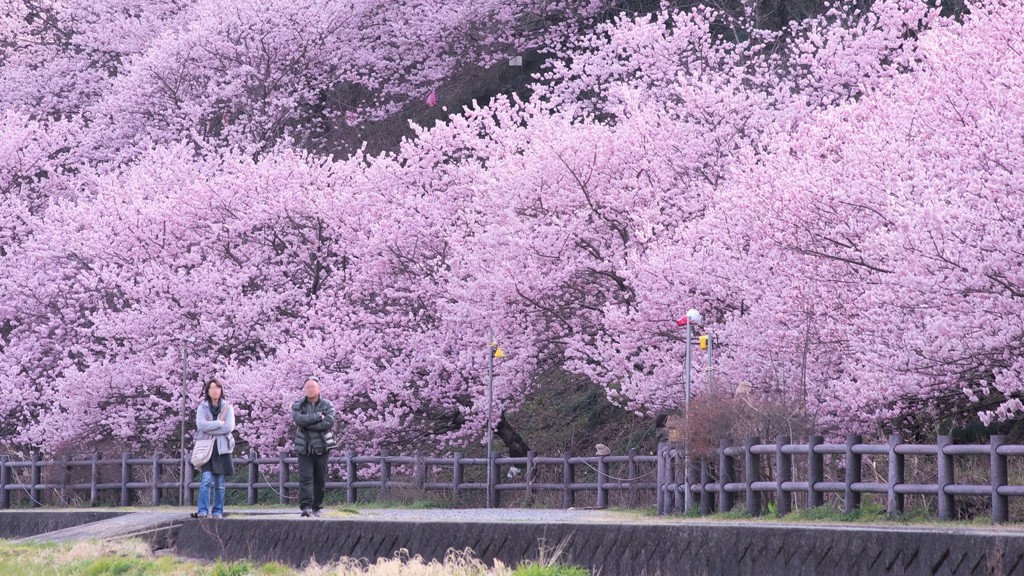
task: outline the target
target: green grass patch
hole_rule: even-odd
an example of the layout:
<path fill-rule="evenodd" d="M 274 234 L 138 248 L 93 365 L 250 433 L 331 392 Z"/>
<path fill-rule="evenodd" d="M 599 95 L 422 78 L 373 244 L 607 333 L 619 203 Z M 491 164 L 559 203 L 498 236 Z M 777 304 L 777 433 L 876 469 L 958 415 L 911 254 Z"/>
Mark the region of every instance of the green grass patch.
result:
<path fill-rule="evenodd" d="M 831 524 L 836 523 L 883 524 L 891 523 L 911 525 L 938 524 L 949 526 L 954 525 L 985 525 L 991 523 L 987 517 L 979 517 L 969 521 L 941 521 L 928 508 L 913 508 L 900 515 L 890 516 L 883 505 L 873 502 L 866 502 L 849 514 L 833 506 L 823 506 L 807 509 L 796 510 L 782 517 L 777 517 L 777 509 L 773 503 L 769 504 L 767 512 L 763 516 L 750 517 L 743 508 L 737 508 L 729 513 L 700 517 L 715 520 L 744 520 L 770 522 Z"/>
<path fill-rule="evenodd" d="M 169 556 L 155 557 L 150 551 L 147 545 L 140 541 L 116 541 L 110 542 L 86 541 L 73 544 L 24 544 L 0 539 L 0 574 L 7 576 L 154 576 L 187 574 L 198 576 L 274 576 L 295 574 L 294 570 L 278 564 L 259 565 L 249 562 L 238 562 L 196 563 Z"/>
<path fill-rule="evenodd" d="M 986 516 L 980 516 L 970 520 L 948 521 L 939 520 L 931 510 L 923 507 L 910 508 L 903 514 L 892 516 L 888 514 L 885 506 L 875 502 L 864 502 L 861 507 L 849 513 L 829 505 L 808 509 L 800 509 L 781 517 L 777 517 L 777 509 L 774 503 L 769 503 L 766 512 L 760 516 L 750 516 L 742 506 L 738 506 L 729 512 L 702 516 L 695 509 L 685 514 L 668 516 L 664 518 L 678 518 L 727 521 L 736 520 L 759 522 L 805 523 L 810 524 L 829 524 L 844 523 L 867 524 L 937 525 L 948 526 L 979 526 L 990 525 L 990 519 Z"/>
<path fill-rule="evenodd" d="M 590 573 L 586 569 L 575 566 L 553 565 L 545 565 L 533 563 L 525 563 L 520 565 L 512 572 L 512 576 L 588 576 Z"/>
<path fill-rule="evenodd" d="M 638 508 L 627 508 L 615 506 L 611 506 L 605 509 L 606 511 L 627 516 L 632 516 L 640 518 L 652 518 L 657 517 L 657 508 L 653 506 Z M 699 513 L 695 511 L 694 513 Z"/>
<path fill-rule="evenodd" d="M 721 520 L 750 520 L 753 518 L 744 508 L 738 507 L 727 512 L 715 514 L 713 518 Z"/>
<path fill-rule="evenodd" d="M 776 520 L 787 522 L 855 523 L 868 523 L 931 524 L 940 522 L 937 518 L 933 513 L 926 509 L 920 508 L 911 509 L 904 514 L 893 516 L 888 515 L 886 508 L 878 503 L 864 503 L 860 508 L 848 513 L 833 507 L 824 506 L 796 511 Z M 982 518 L 983 522 L 988 523 L 988 518 Z M 948 525 L 952 522 L 941 522 Z M 770 518 L 775 519 L 773 514 Z"/>

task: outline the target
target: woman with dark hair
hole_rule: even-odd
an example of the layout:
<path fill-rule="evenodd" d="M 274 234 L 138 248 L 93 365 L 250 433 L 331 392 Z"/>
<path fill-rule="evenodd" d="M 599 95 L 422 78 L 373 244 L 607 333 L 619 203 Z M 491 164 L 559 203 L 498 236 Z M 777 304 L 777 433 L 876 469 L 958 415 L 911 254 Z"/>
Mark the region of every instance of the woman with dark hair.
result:
<path fill-rule="evenodd" d="M 235 444 L 232 433 L 235 423 L 233 407 L 224 399 L 224 381 L 215 377 L 207 381 L 203 389 L 203 400 L 196 411 L 196 440 L 215 438 L 211 459 L 202 466 L 198 510 L 191 515 L 195 518 L 223 517 L 226 477 L 233 474 L 232 454 Z M 213 499 L 212 514 L 210 506 L 211 486 Z"/>

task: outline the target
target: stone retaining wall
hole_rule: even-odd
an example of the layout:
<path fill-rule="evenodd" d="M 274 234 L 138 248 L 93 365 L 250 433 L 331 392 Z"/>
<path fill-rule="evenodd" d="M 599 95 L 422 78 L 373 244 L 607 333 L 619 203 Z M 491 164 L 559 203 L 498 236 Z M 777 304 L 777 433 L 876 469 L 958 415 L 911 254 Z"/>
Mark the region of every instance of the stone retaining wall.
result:
<path fill-rule="evenodd" d="M 919 574 L 1024 575 L 1024 532 L 1011 527 L 988 530 L 932 527 L 819 526 L 730 522 L 642 523 L 577 523 L 389 521 L 359 519 L 308 519 L 252 516 L 220 519 L 170 521 L 151 512 L 150 528 L 142 533 L 157 548 L 171 548 L 182 556 L 210 559 L 272 561 L 301 566 L 313 559 L 322 564 L 346 557 L 374 560 L 393 556 L 401 549 L 428 559 L 443 559 L 448 550 L 471 548 L 476 556 L 489 564 L 497 559 L 509 565 L 556 555 L 556 562 L 584 566 L 603 576 L 704 575 L 886 575 Z M 23 538 L 123 516 L 123 511 L 59 511 L 27 510 L 0 512 L 0 538 Z M 139 512 L 132 519 L 146 521 Z"/>
<path fill-rule="evenodd" d="M 782 525 L 692 524 L 532 524 L 515 523 L 389 522 L 350 520 L 272 519 L 230 519 L 190 521 L 178 528 L 174 539 L 176 552 L 189 557 L 232 560 L 247 558 L 301 566 L 313 559 L 322 564 L 345 556 L 373 560 L 394 555 L 400 548 L 428 559 L 442 559 L 448 549 L 472 548 L 476 556 L 489 563 L 496 559 L 512 565 L 524 560 L 536 560 L 545 548 L 548 558 L 559 548 L 558 562 L 584 566 L 604 576 L 673 575 L 721 575 L 754 574 L 758 576 L 853 574 L 1024 574 L 1024 534 L 1012 532 L 953 531 L 844 527 L 794 527 Z"/>

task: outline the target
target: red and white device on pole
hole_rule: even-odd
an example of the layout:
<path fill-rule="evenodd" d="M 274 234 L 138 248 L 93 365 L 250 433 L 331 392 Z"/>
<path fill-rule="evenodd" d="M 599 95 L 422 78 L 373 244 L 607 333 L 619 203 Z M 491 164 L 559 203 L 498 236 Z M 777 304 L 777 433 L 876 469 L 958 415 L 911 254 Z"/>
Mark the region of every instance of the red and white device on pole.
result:
<path fill-rule="evenodd" d="M 695 309 L 689 309 L 683 317 L 675 321 L 678 327 L 686 326 L 685 351 L 685 411 L 686 433 L 684 444 L 684 468 L 687 472 L 684 493 L 684 511 L 690 511 L 693 506 L 693 497 L 690 489 L 689 466 L 688 448 L 689 440 L 689 413 L 691 394 L 691 381 L 690 377 L 691 355 L 692 324 L 698 324 L 702 321 L 701 314 Z"/>

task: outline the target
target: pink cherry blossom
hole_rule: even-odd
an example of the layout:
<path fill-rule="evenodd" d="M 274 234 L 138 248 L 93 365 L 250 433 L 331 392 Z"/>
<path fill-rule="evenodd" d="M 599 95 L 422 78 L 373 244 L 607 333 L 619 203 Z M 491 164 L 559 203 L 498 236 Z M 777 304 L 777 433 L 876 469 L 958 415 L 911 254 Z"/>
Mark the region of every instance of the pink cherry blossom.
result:
<path fill-rule="evenodd" d="M 182 396 L 181 346 L 188 345 L 187 404 L 197 403 L 202 378 L 219 373 L 239 411 L 239 437 L 250 447 L 272 454 L 288 445 L 288 407 L 307 373 L 318 372 L 339 408 L 339 438 L 359 450 L 429 446 L 444 450 L 482 440 L 487 418 L 487 360 L 492 331 L 506 354 L 496 368 L 495 404 L 512 419 L 530 393 L 567 377 L 597 384 L 617 406 L 644 416 L 678 408 L 683 399 L 684 328 L 676 322 L 689 307 L 700 310 L 705 320 L 692 328 L 715 338 L 715 386 L 793 402 L 824 432 L 928 432 L 939 422 L 1012 421 L 1024 413 L 1024 240 L 1020 174 L 1024 173 L 1024 4 L 981 0 L 955 18 L 917 0 L 878 0 L 865 10 L 843 3 L 787 26 L 765 29 L 762 16 L 701 7 L 609 15 L 603 2 L 521 2 L 393 3 L 302 0 L 117 3 L 59 2 L 37 14 L 25 3 L 6 0 L 0 31 L 0 446 L 13 452 L 115 442 L 129 449 L 175 449 Z M 498 94 L 418 127 L 395 149 L 371 156 L 360 141 L 375 122 L 407 121 L 409 110 L 437 105 L 437 90 L 524 52 L 548 58 L 526 95 Z M 710 386 L 703 354 L 695 353 L 693 381 L 697 396 Z"/>

